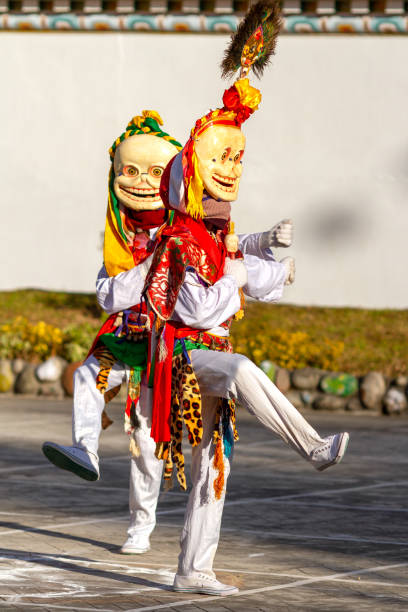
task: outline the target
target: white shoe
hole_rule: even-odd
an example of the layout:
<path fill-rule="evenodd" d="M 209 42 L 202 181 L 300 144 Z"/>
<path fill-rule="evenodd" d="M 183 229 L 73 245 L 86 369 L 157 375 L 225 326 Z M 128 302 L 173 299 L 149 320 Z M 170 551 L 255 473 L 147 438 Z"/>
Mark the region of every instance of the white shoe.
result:
<path fill-rule="evenodd" d="M 120 549 L 120 553 L 125 554 L 142 554 L 150 550 L 150 544 L 148 536 L 135 534 L 129 537 Z"/>
<path fill-rule="evenodd" d="M 69 471 L 88 481 L 94 481 L 99 480 L 99 460 L 97 456 L 90 452 L 73 446 L 65 446 L 50 442 L 45 442 L 42 447 L 43 453 L 49 461 L 58 467 Z"/>
<path fill-rule="evenodd" d="M 312 451 L 311 456 L 312 463 L 317 471 L 322 471 L 329 467 L 338 463 L 342 460 L 347 448 L 349 440 L 349 435 L 346 431 L 342 433 L 326 437 L 324 443 Z"/>
<path fill-rule="evenodd" d="M 215 578 L 203 573 L 204 574 L 197 574 L 193 576 L 183 576 L 176 574 L 174 579 L 173 590 L 179 592 L 183 592 L 205 594 L 211 595 L 226 596 L 235 594 L 239 592 L 239 589 L 235 586 L 223 584 Z"/>

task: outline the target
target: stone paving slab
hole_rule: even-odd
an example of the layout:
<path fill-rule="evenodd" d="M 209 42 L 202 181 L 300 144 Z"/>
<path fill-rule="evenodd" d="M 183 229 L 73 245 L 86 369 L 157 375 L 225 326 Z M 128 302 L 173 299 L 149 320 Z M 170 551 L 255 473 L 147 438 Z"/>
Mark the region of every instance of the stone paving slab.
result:
<path fill-rule="evenodd" d="M 128 611 L 136 612 L 162 610 L 167 612 L 292 611 L 359 611 L 408 610 L 408 420 L 331 414 L 307 415 L 323 435 L 346 429 L 351 433 L 351 444 L 344 463 L 319 474 L 246 413 L 239 414 L 240 441 L 236 448 L 224 515 L 222 537 L 214 565 L 219 579 L 239 587 L 240 594 L 223 598 L 175 593 L 170 588 L 177 562 L 178 542 L 187 496 L 177 490 L 161 495 L 151 551 L 140 556 L 119 554 L 118 549 L 126 538 L 129 460 L 119 404 L 109 409 L 116 423 L 102 435 L 101 453 L 102 480 L 91 484 L 51 466 L 41 454 L 41 443 L 46 439 L 70 443 L 70 401 L 0 398 L 1 443 L 0 448 L 0 608 L 4 610 Z"/>

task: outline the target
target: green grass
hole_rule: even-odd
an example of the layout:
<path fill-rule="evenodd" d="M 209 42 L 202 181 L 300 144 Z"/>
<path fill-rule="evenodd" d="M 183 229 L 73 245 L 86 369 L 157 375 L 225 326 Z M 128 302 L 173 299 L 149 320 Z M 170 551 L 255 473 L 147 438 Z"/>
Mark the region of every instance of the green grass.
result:
<path fill-rule="evenodd" d="M 303 331 L 308 333 L 312 341 L 319 342 L 322 337 L 344 342 L 345 346 L 344 352 L 339 361 L 339 369 L 359 375 L 363 374 L 370 370 L 378 370 L 391 377 L 401 373 L 408 373 L 408 310 L 372 310 L 353 308 L 330 308 L 283 305 L 271 305 L 251 303 L 246 306 L 246 317 L 252 321 L 256 327 L 258 321 L 267 321 L 268 325 L 289 332 Z"/>
<path fill-rule="evenodd" d="M 258 323 L 289 332 L 303 331 L 308 333 L 312 342 L 319 343 L 323 337 L 345 342 L 344 352 L 339 361 L 339 369 L 359 375 L 371 370 L 378 370 L 389 376 L 394 376 L 399 373 L 408 373 L 408 310 L 371 310 L 351 308 L 333 308 L 305 307 L 285 305 L 268 305 L 250 302 L 246 307 L 245 315 L 256 330 Z M 0 293 L 0 324 L 10 321 L 20 314 L 32 322 L 44 321 L 62 328 L 75 324 L 79 326 L 86 323 L 98 326 L 104 318 L 103 312 L 99 307 L 93 294 L 73 294 L 61 292 L 48 292 L 36 290 L 17 291 Z M 234 329 L 238 335 L 240 322 L 236 322 Z"/>
<path fill-rule="evenodd" d="M 99 323 L 104 317 L 103 313 L 96 300 L 95 294 L 86 294 L 32 290 L 24 290 L 5 292 L 0 292 L 0 324 L 8 322 L 17 316 L 23 316 L 33 323 L 41 321 L 63 328 L 69 325 L 87 322 L 94 323 Z"/>

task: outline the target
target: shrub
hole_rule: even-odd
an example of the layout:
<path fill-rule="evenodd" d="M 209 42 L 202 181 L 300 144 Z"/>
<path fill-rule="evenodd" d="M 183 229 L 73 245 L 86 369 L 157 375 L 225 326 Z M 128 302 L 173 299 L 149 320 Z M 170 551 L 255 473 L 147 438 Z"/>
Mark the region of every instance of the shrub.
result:
<path fill-rule="evenodd" d="M 100 326 L 87 323 L 77 326 L 70 326 L 63 330 L 58 327 L 43 322 L 31 323 L 25 317 L 17 316 L 12 322 L 0 325 L 0 358 L 21 358 L 31 362 L 42 361 L 53 355 L 60 355 L 70 362 L 79 361 L 85 358 Z"/>
<path fill-rule="evenodd" d="M 314 342 L 306 332 L 289 332 L 273 328 L 269 329 L 265 327 L 253 331 L 254 321 L 242 322 L 234 326 L 232 330 L 232 337 L 235 351 L 246 355 L 258 365 L 264 360 L 271 360 L 279 366 L 290 369 L 308 366 L 331 370 L 337 370 L 338 362 L 344 350 L 344 343 L 326 338 L 322 338 L 318 343 Z"/>
<path fill-rule="evenodd" d="M 58 328 L 41 321 L 37 323 L 31 323 L 24 317 L 18 316 L 10 323 L 4 324 L 0 326 L 0 356 L 3 358 L 15 358 L 19 357 L 29 361 L 36 361 L 45 359 L 51 355 L 55 355 L 60 353 L 63 342 L 63 334 L 62 330 Z"/>
<path fill-rule="evenodd" d="M 80 325 L 72 325 L 68 327 L 63 331 L 64 337 L 63 345 L 61 350 L 61 354 L 67 361 L 72 362 L 83 360 L 87 355 L 90 348 L 93 342 L 99 327 L 89 323 L 85 323 Z"/>

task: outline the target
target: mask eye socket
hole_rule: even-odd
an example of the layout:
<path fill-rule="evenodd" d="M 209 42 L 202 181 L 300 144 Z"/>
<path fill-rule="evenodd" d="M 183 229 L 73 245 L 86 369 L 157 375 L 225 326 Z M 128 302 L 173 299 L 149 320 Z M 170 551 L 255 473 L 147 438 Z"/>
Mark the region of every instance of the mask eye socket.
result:
<path fill-rule="evenodd" d="M 138 169 L 133 166 L 129 165 L 128 165 L 123 168 L 123 173 L 125 176 L 134 177 L 138 175 L 139 173 Z"/>
<path fill-rule="evenodd" d="M 162 174 L 163 176 L 164 169 L 159 166 L 154 166 L 150 168 L 149 172 L 153 178 L 161 178 Z"/>
<path fill-rule="evenodd" d="M 234 157 L 234 161 L 235 163 L 239 163 L 241 160 L 244 152 L 242 149 L 241 151 L 237 153 Z"/>
<path fill-rule="evenodd" d="M 221 162 L 223 162 L 229 157 L 231 150 L 231 148 L 227 147 L 229 148 L 225 149 L 221 156 Z"/>

